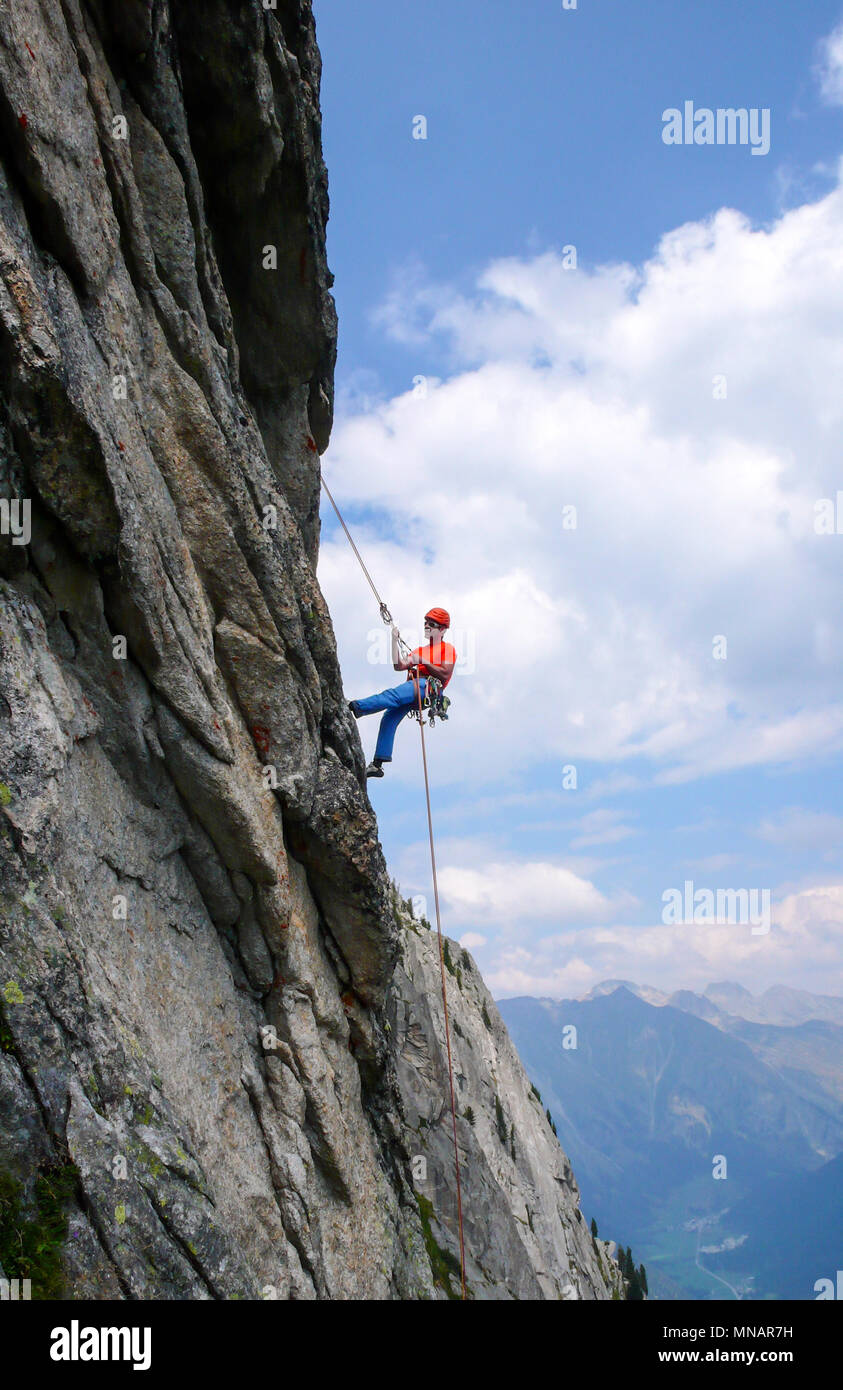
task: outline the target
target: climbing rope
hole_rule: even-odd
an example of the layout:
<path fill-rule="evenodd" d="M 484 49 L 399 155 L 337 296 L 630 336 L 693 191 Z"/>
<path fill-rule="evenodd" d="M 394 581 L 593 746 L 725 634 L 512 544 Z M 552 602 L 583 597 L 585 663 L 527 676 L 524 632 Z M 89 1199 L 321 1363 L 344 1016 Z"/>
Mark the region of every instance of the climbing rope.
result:
<path fill-rule="evenodd" d="M 439 954 L 448 1066 L 454 1147 L 460 1253 L 461 1285 L 461 1299 L 466 1300 L 465 1260 L 461 1192 L 461 1184 L 456 1119 L 456 1110 L 446 985 L 443 940 L 439 900 L 433 828 L 424 727 L 424 721 L 421 700 L 420 682 L 417 676 L 414 681 L 418 706 L 428 823 L 430 851 Z"/>
<path fill-rule="evenodd" d="M 456 1121 L 456 1108 L 445 971 L 444 950 L 438 889 L 433 825 L 420 682 L 417 672 L 413 677 L 418 707 L 433 886 L 441 980 L 453 1134 L 460 1255 L 461 1297 L 466 1300 L 465 1255 L 461 1192 L 461 1180 Z M 381 617 L 385 623 L 394 624 L 391 614 L 379 594 L 357 547 L 323 477 L 321 482 L 379 606 Z M 398 641 L 405 651 L 410 651 L 399 635 Z"/>
<path fill-rule="evenodd" d="M 320 474 L 322 484 L 336 515 L 378 603 L 381 617 L 384 622 L 392 625 L 393 620 L 388 608 L 380 596 L 366 566 L 323 476 Z"/>

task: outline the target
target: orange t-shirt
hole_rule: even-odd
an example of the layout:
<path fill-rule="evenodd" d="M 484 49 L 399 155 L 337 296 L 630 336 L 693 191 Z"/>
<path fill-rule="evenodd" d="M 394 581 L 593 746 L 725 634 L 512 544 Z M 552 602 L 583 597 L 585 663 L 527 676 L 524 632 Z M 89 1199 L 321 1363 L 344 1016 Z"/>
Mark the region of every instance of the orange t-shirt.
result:
<path fill-rule="evenodd" d="M 421 676 L 429 677 L 430 673 L 425 665 L 425 661 L 431 661 L 438 666 L 452 663 L 456 665 L 457 655 L 453 646 L 445 642 L 436 642 L 422 648 L 414 649 L 410 654 L 410 659 L 419 667 Z M 443 688 L 449 683 L 451 675 L 443 683 Z M 412 678 L 412 674 L 408 672 L 408 680 Z"/>

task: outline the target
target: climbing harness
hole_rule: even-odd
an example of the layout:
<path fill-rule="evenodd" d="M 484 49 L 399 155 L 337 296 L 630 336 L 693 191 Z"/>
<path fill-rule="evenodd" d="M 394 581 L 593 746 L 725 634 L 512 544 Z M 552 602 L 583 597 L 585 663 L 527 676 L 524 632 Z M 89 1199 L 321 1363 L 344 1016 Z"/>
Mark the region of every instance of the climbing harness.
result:
<path fill-rule="evenodd" d="M 422 697 L 418 670 L 411 672 L 414 683 L 417 706 L 411 713 L 419 721 L 425 790 L 439 957 L 449 1081 L 454 1151 L 460 1256 L 461 1298 L 466 1301 L 465 1252 L 461 1192 L 461 1180 L 456 1119 L 456 1109 L 446 983 L 444 949 L 439 898 L 430 792 L 424 728 L 426 711 L 432 727 L 436 718 L 447 719 L 447 712 L 450 701 L 443 695 L 441 682 L 431 676 L 426 683 L 426 695 Z M 383 622 L 393 626 L 393 620 L 386 605 L 381 598 L 321 473 L 322 484 L 377 602 Z M 409 655 L 409 649 L 399 636 L 398 641 L 405 653 Z"/>
<path fill-rule="evenodd" d="M 437 677 L 427 677 L 425 694 L 421 701 L 422 714 L 417 707 L 409 711 L 409 717 L 416 719 L 422 719 L 427 714 L 429 725 L 433 727 L 437 718 L 443 721 L 447 720 L 450 701 L 449 697 L 445 696 L 442 682 Z"/>

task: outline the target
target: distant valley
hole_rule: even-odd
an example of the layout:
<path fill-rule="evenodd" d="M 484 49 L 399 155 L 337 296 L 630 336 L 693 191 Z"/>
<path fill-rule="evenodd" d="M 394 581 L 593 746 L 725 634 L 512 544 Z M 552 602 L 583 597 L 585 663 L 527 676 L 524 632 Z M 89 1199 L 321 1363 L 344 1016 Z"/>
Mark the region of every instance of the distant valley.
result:
<path fill-rule="evenodd" d="M 506 999 L 498 1006 L 529 1074 L 550 1111 L 580 1184 L 584 1212 L 597 1220 L 600 1235 L 632 1246 L 635 1260 L 646 1265 L 651 1295 L 661 1298 L 815 1299 L 814 1283 L 837 1270 L 843 1240 L 843 1000 L 778 986 L 759 997 L 732 983 L 711 984 L 701 995 L 685 990 L 671 994 L 625 981 L 606 981 L 581 1000 Z"/>

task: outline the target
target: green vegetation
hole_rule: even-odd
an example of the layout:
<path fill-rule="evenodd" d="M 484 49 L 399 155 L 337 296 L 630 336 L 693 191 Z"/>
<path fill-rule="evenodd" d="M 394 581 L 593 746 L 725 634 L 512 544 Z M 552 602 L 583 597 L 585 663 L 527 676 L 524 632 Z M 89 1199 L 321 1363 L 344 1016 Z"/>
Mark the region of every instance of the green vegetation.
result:
<path fill-rule="evenodd" d="M 598 1227 L 595 1218 L 592 1218 L 591 1223 L 591 1231 L 592 1237 L 596 1240 L 598 1236 Z"/>
<path fill-rule="evenodd" d="M 12 799 L 11 791 L 7 785 L 1 782 L 0 783 L 0 806 L 5 806 L 9 805 Z"/>
<path fill-rule="evenodd" d="M 472 1107 L 469 1105 L 464 1109 L 463 1116 L 473 1128 L 475 1124 L 475 1115 Z"/>
<path fill-rule="evenodd" d="M 462 954 L 462 967 L 469 973 L 471 969 L 471 961 L 467 950 L 463 949 Z"/>
<path fill-rule="evenodd" d="M 428 1198 L 417 1192 L 415 1194 L 420 1216 L 423 1234 L 430 1263 L 434 1286 L 444 1289 L 448 1298 L 454 1300 L 461 1300 L 461 1272 L 459 1260 L 449 1252 L 441 1248 L 436 1241 L 431 1228 L 431 1219 L 434 1215 L 434 1209 Z M 456 1275 L 457 1285 L 456 1291 L 451 1284 L 451 1275 Z"/>
<path fill-rule="evenodd" d="M 532 1093 L 536 1097 L 540 1104 L 542 1104 L 542 1100 L 541 1093 L 535 1085 L 531 1083 L 531 1087 L 530 1088 Z"/>
<path fill-rule="evenodd" d="M 482 1006 L 481 1015 L 483 1022 L 489 1031 L 491 1031 L 492 1027 L 491 1021 L 487 1010 L 485 1001 Z"/>
<path fill-rule="evenodd" d="M 443 942 L 443 958 L 445 967 L 453 977 L 456 973 L 455 968 L 451 958 L 448 939 L 444 937 Z"/>
<path fill-rule="evenodd" d="M 554 1135 L 558 1138 L 556 1127 L 551 1115 L 549 1108 L 546 1108 L 546 1116 L 549 1125 Z"/>
<path fill-rule="evenodd" d="M 23 1185 L 8 1173 L 0 1173 L 0 1261 L 7 1278 L 31 1279 L 33 1300 L 57 1300 L 65 1296 L 62 1262 L 62 1252 L 67 1236 L 66 1206 L 74 1195 L 79 1172 L 72 1163 L 45 1169 L 36 1179 L 34 1190 L 34 1211 L 27 1212 L 23 1209 Z"/>
<path fill-rule="evenodd" d="M 154 1152 L 146 1145 L 142 1143 L 137 1147 L 137 1156 L 140 1163 L 156 1178 L 165 1173 L 165 1166 Z"/>
<path fill-rule="evenodd" d="M 13 1036 L 7 1022 L 1 1001 L 0 1003 L 0 1048 L 3 1052 L 10 1053 L 14 1052 L 14 1041 Z"/>
<path fill-rule="evenodd" d="M 645 1267 L 636 1268 L 630 1247 L 618 1246 L 617 1263 L 624 1280 L 626 1299 L 630 1301 L 639 1301 L 643 1300 L 648 1291 Z"/>
<path fill-rule="evenodd" d="M 407 927 L 416 934 L 420 935 L 419 926 L 429 931 L 432 930 L 431 925 L 425 916 L 417 917 L 414 911 L 412 898 L 403 898 L 398 885 L 394 880 L 390 880 L 390 894 L 393 916 L 396 923 L 399 927 Z"/>
<path fill-rule="evenodd" d="M 500 1142 L 505 1145 L 508 1137 L 507 1126 L 503 1108 L 497 1093 L 494 1094 L 496 1124 Z"/>

